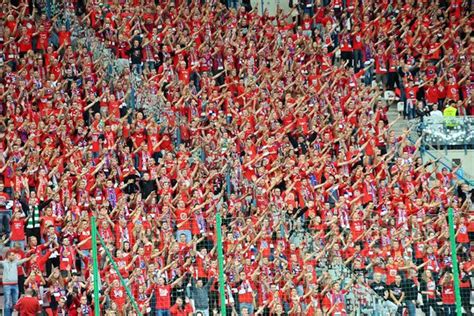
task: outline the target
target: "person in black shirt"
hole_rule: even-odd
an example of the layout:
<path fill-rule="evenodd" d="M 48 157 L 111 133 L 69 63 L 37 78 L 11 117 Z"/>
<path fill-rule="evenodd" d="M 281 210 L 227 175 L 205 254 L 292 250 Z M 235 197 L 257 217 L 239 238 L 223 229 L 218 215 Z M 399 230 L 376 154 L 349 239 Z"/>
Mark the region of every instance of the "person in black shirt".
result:
<path fill-rule="evenodd" d="M 152 192 L 156 191 L 157 189 L 156 181 L 155 180 L 151 180 L 150 177 L 149 173 L 144 173 L 143 177 L 144 178 L 140 180 L 139 184 L 140 190 L 142 197 L 142 199 L 146 200 Z"/>
<path fill-rule="evenodd" d="M 436 315 L 443 315 L 443 312 L 441 308 L 438 304 L 438 288 L 434 277 L 431 270 L 426 270 L 423 275 L 420 281 L 420 292 L 422 295 L 423 304 L 422 306 L 422 310 L 425 315 L 430 315 L 430 310 L 431 308 L 435 311 Z"/>
<path fill-rule="evenodd" d="M 370 286 L 375 293 L 380 297 L 376 302 L 377 306 L 376 305 L 376 310 L 384 314 L 385 310 L 388 314 L 392 314 L 396 312 L 399 307 L 389 300 L 389 289 L 385 282 L 382 281 L 382 277 L 380 273 L 374 273 L 374 282 Z"/>
<path fill-rule="evenodd" d="M 457 190 L 457 195 L 460 199 L 461 200 L 461 204 L 463 204 L 466 202 L 468 207 L 474 204 L 474 188 L 470 188 L 468 184 L 464 183 L 462 183 L 458 185 Z M 472 233 L 468 236 L 470 236 L 470 241 L 474 241 L 474 233 Z"/>
<path fill-rule="evenodd" d="M 395 278 L 395 282 L 390 285 L 390 297 L 393 303 L 394 303 L 398 306 L 397 311 L 397 315 L 403 315 L 403 303 L 405 299 L 406 294 L 405 296 L 404 288 L 402 283 L 402 279 L 401 275 L 397 275 Z"/>
<path fill-rule="evenodd" d="M 181 280 L 172 288 L 171 297 L 171 305 L 175 304 L 178 298 L 182 299 L 181 300 L 181 303 L 185 302 L 187 285 L 189 281 L 189 275 L 186 275 L 185 279 Z M 184 307 L 184 304 L 180 304 L 183 305 Z"/>
<path fill-rule="evenodd" d="M 405 303 L 408 310 L 408 315 L 411 316 L 415 316 L 416 314 L 416 307 L 415 303 L 417 299 L 418 293 L 418 287 L 416 283 L 415 284 L 415 279 L 417 275 L 417 271 L 413 269 L 410 269 L 409 272 L 408 278 L 403 282 L 403 286 L 405 295 Z"/>
<path fill-rule="evenodd" d="M 134 71 L 139 74 L 141 73 L 142 55 L 142 47 L 139 40 L 138 39 L 134 39 L 132 43 L 132 47 L 129 49 L 128 54 L 130 56 L 131 68 Z"/>

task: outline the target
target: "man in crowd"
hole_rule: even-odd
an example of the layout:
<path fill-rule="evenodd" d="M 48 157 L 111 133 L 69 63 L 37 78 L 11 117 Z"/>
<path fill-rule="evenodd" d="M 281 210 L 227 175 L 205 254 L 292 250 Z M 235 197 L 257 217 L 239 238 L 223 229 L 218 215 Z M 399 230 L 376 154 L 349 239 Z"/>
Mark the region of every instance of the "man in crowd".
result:
<path fill-rule="evenodd" d="M 31 289 L 27 289 L 24 294 L 18 301 L 15 306 L 15 310 L 18 311 L 18 315 L 21 316 L 34 316 L 39 315 L 37 314 L 41 312 L 41 307 L 38 298 L 36 298 L 33 294 L 33 290 Z"/>
<path fill-rule="evenodd" d="M 17 259 L 17 255 L 12 251 L 7 252 L 6 259 L 1 261 L 0 262 L 3 268 L 3 275 L 2 280 L 4 297 L 5 315 L 8 316 L 12 315 L 13 309 L 14 308 L 19 296 L 18 279 L 18 272 L 19 266 L 31 259 L 31 257 L 26 258 L 19 260 Z"/>

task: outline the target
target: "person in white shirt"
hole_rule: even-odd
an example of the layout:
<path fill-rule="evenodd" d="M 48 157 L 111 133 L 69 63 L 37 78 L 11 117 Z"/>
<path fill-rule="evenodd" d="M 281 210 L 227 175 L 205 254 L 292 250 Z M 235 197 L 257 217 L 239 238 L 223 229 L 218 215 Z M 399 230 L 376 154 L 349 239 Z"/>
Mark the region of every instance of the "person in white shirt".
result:
<path fill-rule="evenodd" d="M 438 109 L 438 105 L 436 104 L 433 105 L 433 109 L 430 113 L 430 116 L 433 118 L 438 118 L 442 119 L 443 117 L 443 113 Z"/>

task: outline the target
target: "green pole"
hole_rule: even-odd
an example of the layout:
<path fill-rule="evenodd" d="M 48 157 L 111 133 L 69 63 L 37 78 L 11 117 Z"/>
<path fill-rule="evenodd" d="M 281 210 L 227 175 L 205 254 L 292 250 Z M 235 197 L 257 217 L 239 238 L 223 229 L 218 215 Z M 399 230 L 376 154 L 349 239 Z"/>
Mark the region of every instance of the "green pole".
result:
<path fill-rule="evenodd" d="M 121 274 L 118 267 L 115 262 L 114 259 L 111 254 L 107 247 L 107 246 L 101 236 L 99 234 L 99 240 L 112 266 L 115 270 L 118 276 L 120 281 L 126 292 L 131 302 L 132 306 L 135 310 L 138 316 L 142 316 L 140 309 L 135 300 L 132 293 L 129 288 L 127 284 Z"/>
<path fill-rule="evenodd" d="M 458 264 L 456 250 L 455 230 L 454 227 L 454 218 L 453 209 L 449 207 L 448 212 L 449 229 L 450 241 L 452 260 L 454 285 L 456 305 L 456 312 L 457 316 L 462 316 L 461 305 L 461 299 L 460 292 L 459 277 Z"/>
<path fill-rule="evenodd" d="M 93 272 L 94 284 L 93 282 L 94 290 L 94 314 L 96 315 L 100 315 L 99 291 L 99 273 L 98 269 L 97 250 L 97 233 L 96 218 L 92 216 L 91 221 L 91 232 L 92 250 Z"/>
<path fill-rule="evenodd" d="M 221 307 L 221 315 L 223 316 L 227 315 L 226 310 L 225 286 L 224 273 L 223 255 L 222 236 L 221 223 L 222 221 L 220 212 L 218 212 L 216 216 L 216 224 L 217 246 L 218 261 L 219 273 L 219 287 Z"/>

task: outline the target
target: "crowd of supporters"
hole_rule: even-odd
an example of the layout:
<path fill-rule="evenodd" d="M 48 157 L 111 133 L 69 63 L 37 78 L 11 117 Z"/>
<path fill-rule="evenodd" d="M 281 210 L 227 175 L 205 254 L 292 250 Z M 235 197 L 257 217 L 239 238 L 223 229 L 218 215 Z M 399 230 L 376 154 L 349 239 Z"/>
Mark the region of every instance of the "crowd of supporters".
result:
<path fill-rule="evenodd" d="M 385 90 L 395 91 L 403 104 L 400 120 L 415 118 L 417 111 L 442 111 L 449 106 L 457 108 L 457 115 L 474 114 L 472 74 L 473 56 L 471 2 L 458 0 L 416 1 L 290 0 L 291 11 L 277 10 L 275 17 L 246 1 L 186 0 L 57 1 L 58 11 L 49 6 L 56 1 L 2 0 L 0 16 L 0 221 L 5 315 L 10 316 L 15 307 L 24 316 L 41 310 L 49 315 L 93 315 L 96 303 L 105 315 L 134 315 L 135 309 L 118 274 L 122 276 L 143 315 L 216 315 L 225 303 L 228 315 L 349 315 L 348 292 L 361 287 L 371 288 L 378 298 L 373 315 L 415 315 L 417 307 L 427 315 L 454 315 L 454 287 L 447 215 L 448 207 L 454 210 L 457 253 L 463 312 L 472 316 L 470 301 L 474 235 L 473 190 L 451 170 L 421 159 L 421 142 L 411 143 L 408 131 L 396 136 L 386 115 L 391 102 L 383 98 Z M 100 278 L 100 301 L 93 301 L 91 217 L 97 217 Z M 222 214 L 225 302 L 218 297 L 216 214 Z M 125 62 L 128 67 L 114 74 L 88 43 L 99 40 L 110 51 L 117 62 Z M 328 271 L 341 265 L 350 271 L 350 278 L 336 278 Z M 93 30 L 94 38 L 82 40 L 74 37 L 75 28 Z M 134 97 L 151 94 L 153 104 L 136 104 Z"/>

